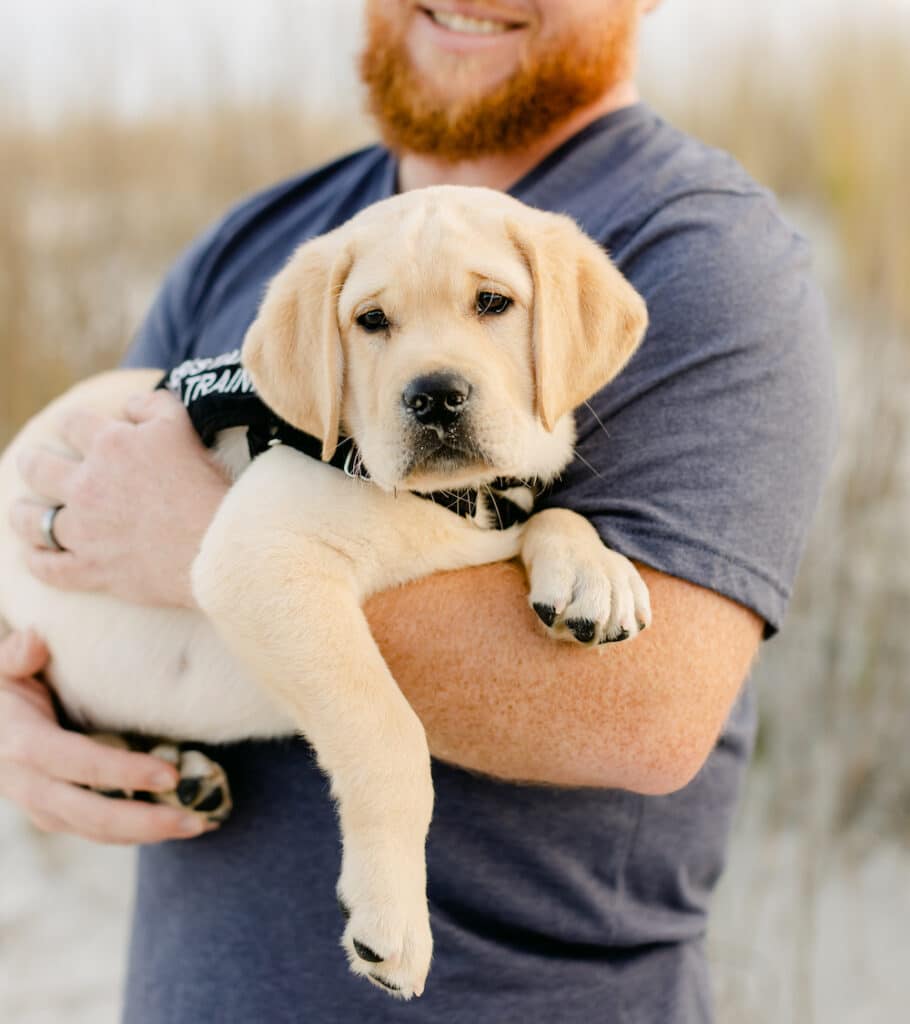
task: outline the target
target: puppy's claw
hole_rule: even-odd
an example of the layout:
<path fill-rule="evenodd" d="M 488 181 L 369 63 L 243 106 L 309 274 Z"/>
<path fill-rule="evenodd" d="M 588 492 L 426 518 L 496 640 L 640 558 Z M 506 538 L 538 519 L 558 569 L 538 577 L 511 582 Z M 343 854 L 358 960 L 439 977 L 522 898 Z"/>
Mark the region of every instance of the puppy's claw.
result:
<path fill-rule="evenodd" d="M 548 627 L 552 627 L 556 618 L 556 610 L 554 605 L 535 602 L 532 607 L 535 612 L 544 624 Z"/>
<path fill-rule="evenodd" d="M 359 957 L 364 960 L 371 963 L 378 963 L 384 959 L 368 946 L 362 943 L 358 939 L 353 939 L 353 945 L 356 952 Z"/>
<path fill-rule="evenodd" d="M 588 643 L 594 639 L 596 626 L 595 622 L 589 619 L 579 618 L 574 618 L 566 620 L 566 625 L 579 643 Z"/>
<path fill-rule="evenodd" d="M 374 982 L 383 988 L 391 992 L 400 992 L 401 990 L 399 986 L 395 985 L 375 974 L 368 974 L 367 977 Z"/>
<path fill-rule="evenodd" d="M 208 812 L 218 810 L 222 805 L 224 801 L 224 793 L 222 788 L 219 786 L 215 788 L 206 796 L 196 804 L 194 809 L 198 812 Z"/>

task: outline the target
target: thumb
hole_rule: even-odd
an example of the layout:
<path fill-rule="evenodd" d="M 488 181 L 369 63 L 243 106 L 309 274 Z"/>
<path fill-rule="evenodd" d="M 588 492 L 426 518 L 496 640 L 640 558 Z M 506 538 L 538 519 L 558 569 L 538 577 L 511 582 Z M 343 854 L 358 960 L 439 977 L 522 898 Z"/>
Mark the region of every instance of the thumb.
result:
<path fill-rule="evenodd" d="M 43 640 L 32 629 L 19 632 L 15 632 L 0 641 L 0 675 L 15 679 L 24 679 L 34 675 L 45 667 L 49 659 L 49 652 Z"/>
<path fill-rule="evenodd" d="M 186 412 L 182 402 L 168 390 L 160 389 L 149 392 L 134 394 L 128 398 L 124 406 L 124 413 L 127 419 L 134 423 L 139 424 L 155 419 L 163 418 L 174 420 L 185 420 Z"/>

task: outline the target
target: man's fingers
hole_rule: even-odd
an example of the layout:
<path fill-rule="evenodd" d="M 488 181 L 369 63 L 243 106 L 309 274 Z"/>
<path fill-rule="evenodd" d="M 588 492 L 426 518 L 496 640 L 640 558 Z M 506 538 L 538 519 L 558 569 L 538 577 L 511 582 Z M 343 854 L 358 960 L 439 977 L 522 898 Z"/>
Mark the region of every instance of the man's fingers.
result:
<path fill-rule="evenodd" d="M 76 451 L 83 455 L 87 453 L 97 437 L 112 421 L 111 417 L 105 416 L 85 408 L 68 409 L 59 420 L 58 433 L 61 440 Z"/>
<path fill-rule="evenodd" d="M 33 447 L 25 449 L 19 453 L 17 464 L 20 474 L 31 491 L 45 499 L 48 504 L 65 504 L 69 494 L 73 476 L 79 465 L 78 460 L 46 448 Z"/>
<path fill-rule="evenodd" d="M 38 825 L 49 830 L 70 832 L 95 841 L 107 843 L 154 843 L 169 839 L 193 837 L 209 830 L 209 823 L 201 816 L 160 805 L 108 798 L 60 781 L 48 778 L 28 769 L 6 766 L 0 778 L 0 791 L 23 808 Z"/>
<path fill-rule="evenodd" d="M 162 760 L 145 754 L 122 750 L 99 743 L 79 733 L 60 728 L 54 722 L 43 725 L 19 729 L 13 742 L 14 749 L 7 751 L 7 757 L 14 763 L 62 781 L 77 783 L 103 789 L 170 791 L 176 786 L 178 779 L 175 769 Z"/>
<path fill-rule="evenodd" d="M 0 676 L 6 676 L 13 679 L 24 679 L 34 675 L 45 667 L 49 657 L 49 653 L 46 646 L 39 636 L 29 629 L 21 632 L 12 633 L 0 642 Z"/>
<path fill-rule="evenodd" d="M 134 423 L 139 424 L 154 418 L 186 419 L 187 415 L 184 405 L 175 395 L 164 389 L 144 393 L 140 393 L 129 397 L 124 407 L 124 413 L 128 420 Z"/>
<path fill-rule="evenodd" d="M 202 816 L 180 811 L 166 806 L 108 798 L 61 782 L 50 781 L 47 796 L 47 809 L 66 823 L 72 831 L 100 842 L 127 843 L 155 843 L 170 839 L 196 836 L 207 830 L 207 822 Z"/>
<path fill-rule="evenodd" d="M 53 551 L 43 547 L 26 549 L 23 557 L 30 574 L 56 589 L 92 590 L 97 588 L 97 582 L 78 559 L 77 555 L 70 551 Z"/>
<path fill-rule="evenodd" d="M 52 833 L 65 831 L 69 831 L 65 823 L 60 819 L 50 814 L 39 812 L 33 812 L 27 816 L 33 825 L 42 831 Z"/>

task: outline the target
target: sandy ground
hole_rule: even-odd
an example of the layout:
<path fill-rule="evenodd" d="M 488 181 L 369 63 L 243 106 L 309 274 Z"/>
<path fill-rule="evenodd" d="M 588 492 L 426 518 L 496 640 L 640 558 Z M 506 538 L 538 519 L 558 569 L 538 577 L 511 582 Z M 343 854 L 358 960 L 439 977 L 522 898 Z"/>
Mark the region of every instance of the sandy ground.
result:
<path fill-rule="evenodd" d="M 0 801 L 0 1019 L 5 1024 L 113 1024 L 117 1021 L 131 887 L 133 853 L 125 848 L 96 846 L 69 837 L 40 835 L 8 805 Z"/>

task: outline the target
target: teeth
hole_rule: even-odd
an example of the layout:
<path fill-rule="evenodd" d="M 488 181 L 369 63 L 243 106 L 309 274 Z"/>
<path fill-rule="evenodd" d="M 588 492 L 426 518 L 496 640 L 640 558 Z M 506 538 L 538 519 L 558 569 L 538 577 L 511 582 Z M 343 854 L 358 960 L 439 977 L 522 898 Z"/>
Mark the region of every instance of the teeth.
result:
<path fill-rule="evenodd" d="M 455 13 L 435 11 L 430 11 L 431 18 L 438 24 L 453 31 L 474 34 L 489 34 L 502 33 L 508 30 L 509 26 L 502 22 L 468 17 Z"/>

